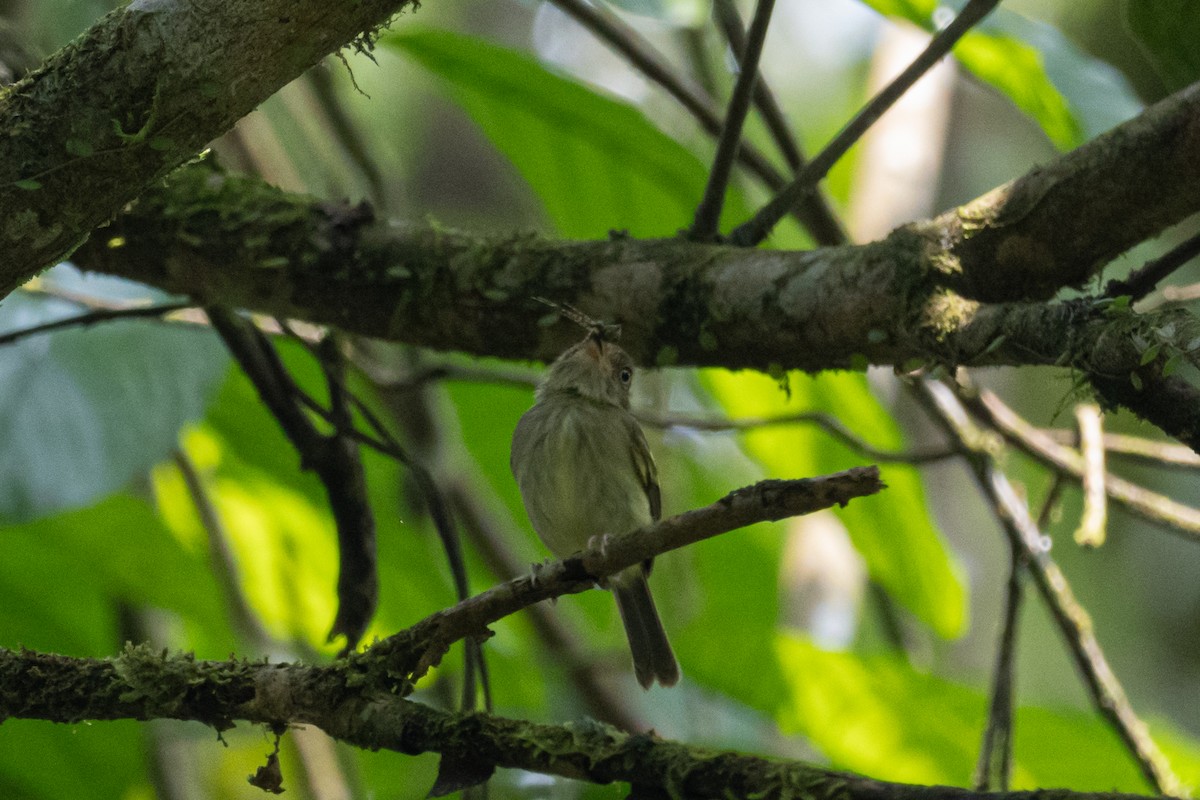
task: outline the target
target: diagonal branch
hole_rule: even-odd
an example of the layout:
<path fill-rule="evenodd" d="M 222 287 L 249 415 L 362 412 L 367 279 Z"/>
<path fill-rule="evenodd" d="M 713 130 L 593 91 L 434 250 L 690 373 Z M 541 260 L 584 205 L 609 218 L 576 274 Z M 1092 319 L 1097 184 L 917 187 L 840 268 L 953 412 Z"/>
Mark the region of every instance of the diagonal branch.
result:
<path fill-rule="evenodd" d="M 438 663 L 451 644 L 468 637 L 488 637 L 487 625 L 540 601 L 593 588 L 600 578 L 669 551 L 758 522 L 773 521 L 848 503 L 853 498 L 875 494 L 885 488 L 876 466 L 857 468 L 817 478 L 790 480 L 767 480 L 733 492 L 709 506 L 664 519 L 628 533 L 606 537 L 603 542 L 569 558 L 540 567 L 535 575 L 522 577 L 497 586 L 430 617 L 350 658 L 367 665 L 383 661 L 389 674 L 410 676 L 415 681 Z"/>
<path fill-rule="evenodd" d="M 925 50 L 899 75 L 881 91 L 814 157 L 785 189 L 777 195 L 750 220 L 737 228 L 730 236 L 730 241 L 741 246 L 760 244 L 769 234 L 772 228 L 798 203 L 811 194 L 829 171 L 885 112 L 943 57 L 949 53 L 958 40 L 995 8 L 1001 0 L 970 0 L 953 21 L 936 35 Z"/>
<path fill-rule="evenodd" d="M 694 241 L 712 241 L 717 237 L 720 217 L 729 180 L 737 153 L 741 146 L 742 130 L 759 78 L 759 63 L 774 7 L 774 0 L 758 0 L 750 28 L 746 37 L 745 48 L 738 56 L 741 67 L 729 104 L 704 194 L 696 211 L 694 221 L 687 235 Z"/>
<path fill-rule="evenodd" d="M 716 102 L 698 86 L 675 70 L 640 34 L 603 6 L 590 3 L 585 0 L 553 0 L 555 5 L 623 56 L 629 63 L 646 77 L 666 90 L 712 136 L 719 136 L 723 123 Z M 837 245 L 847 240 L 841 224 L 823 197 L 814 193 L 801 202 L 795 213 L 816 242 L 823 245 Z M 776 170 L 764 155 L 749 143 L 744 143 L 737 153 L 738 161 L 772 191 L 780 191 L 786 184 L 786 178 Z M 799 153 L 777 139 L 782 148 L 798 157 Z M 789 164 L 794 167 L 792 156 L 788 155 Z"/>
<path fill-rule="evenodd" d="M 972 414 L 994 428 L 1007 440 L 1022 451 L 1043 463 L 1074 479 L 1082 481 L 1086 468 L 1083 457 L 1078 451 L 1055 441 L 1051 437 L 1029 424 L 992 392 L 985 390 L 976 391 L 966 386 L 960 393 L 960 399 Z M 1105 489 L 1112 500 L 1134 514 L 1194 541 L 1200 541 L 1200 509 L 1179 503 L 1166 496 L 1137 485 L 1116 475 L 1106 474 L 1103 481 Z"/>
<path fill-rule="evenodd" d="M 1020 553 L 1037 589 L 1057 625 L 1096 708 L 1125 744 L 1147 780 L 1161 793 L 1177 796 L 1182 795 L 1183 787 L 1164 755 L 1150 736 L 1146 725 L 1135 713 L 1121 684 L 1112 670 L 1095 634 L 1090 616 L 1076 598 L 1066 577 L 1050 555 L 1047 541 L 1030 515 L 1027 506 L 1004 474 L 999 470 L 982 434 L 970 421 L 966 409 L 947 385 L 923 379 L 916 384 L 916 394 L 935 419 L 962 447 L 962 453 L 980 488 L 989 498 L 1012 546 Z"/>

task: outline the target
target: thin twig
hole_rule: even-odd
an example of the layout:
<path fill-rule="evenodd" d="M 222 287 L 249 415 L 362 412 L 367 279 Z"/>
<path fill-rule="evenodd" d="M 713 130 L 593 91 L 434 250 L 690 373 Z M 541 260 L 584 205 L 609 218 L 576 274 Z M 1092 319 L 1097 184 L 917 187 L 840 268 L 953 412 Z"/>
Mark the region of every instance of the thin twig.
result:
<path fill-rule="evenodd" d="M 626 58 L 633 67 L 664 89 L 684 107 L 711 136 L 718 136 L 723 127 L 716 102 L 665 61 L 644 38 L 601 5 L 594 5 L 582 0 L 551 0 L 555 5 Z M 819 245 L 830 246 L 846 243 L 846 236 L 841 224 L 820 193 L 813 193 L 793 212 Z M 778 193 L 787 183 L 787 179 L 775 169 L 763 155 L 749 144 L 745 144 L 739 149 L 738 160 L 770 190 Z"/>
<path fill-rule="evenodd" d="M 768 130 L 793 174 L 798 173 L 806 161 L 797 139 L 776 97 L 760 73 L 754 87 L 754 103 Z M 740 60 L 740 54 L 746 50 L 746 37 L 743 22 L 733 0 L 714 0 L 713 6 L 714 16 L 726 39 L 733 54 Z"/>
<path fill-rule="evenodd" d="M 950 388 L 939 382 L 923 379 L 915 383 L 916 394 L 921 403 L 952 437 L 961 444 L 962 453 L 982 491 L 988 496 L 1012 546 L 1018 549 L 1025 560 L 1040 594 L 1060 630 L 1097 710 L 1113 728 L 1132 754 L 1143 774 L 1160 793 L 1178 796 L 1183 789 L 1165 757 L 1150 737 L 1146 726 L 1133 710 L 1123 688 L 1113 672 L 1094 633 L 1094 627 L 1089 615 L 1076 599 L 1064 574 L 1049 554 L 1049 543 L 1030 516 L 1028 508 L 997 466 L 986 442 L 987 437 L 972 424 L 965 408 Z"/>
<path fill-rule="evenodd" d="M 800 173 L 786 188 L 770 201 L 752 218 L 735 230 L 728 239 L 731 243 L 741 246 L 754 246 L 763 241 L 777 223 L 801 201 L 812 193 L 831 168 L 900 97 L 923 75 L 951 50 L 958 40 L 997 6 L 1001 0 L 970 0 L 954 20 L 934 37 L 926 49 L 898 76 L 869 102 Z"/>
<path fill-rule="evenodd" d="M 875 461 L 894 463 L 922 464 L 948 459 L 958 454 L 953 448 L 935 447 L 923 450 L 905 451 L 891 451 L 879 449 L 859 438 L 832 415 L 820 412 L 805 412 L 769 417 L 726 418 L 722 417 L 661 413 L 638 409 L 633 412 L 638 420 L 648 426 L 658 428 L 684 428 L 702 431 L 742 431 L 768 427 L 801 424 L 814 424 L 853 450 Z"/>
<path fill-rule="evenodd" d="M 996 430 L 1008 441 L 1037 460 L 1080 480 L 1084 472 L 1083 457 L 1076 451 L 1059 443 L 1023 419 L 994 394 L 986 390 L 975 391 L 967 386 L 959 389 L 959 399 L 974 415 Z M 1108 472 L 1104 481 L 1109 498 L 1131 512 L 1170 531 L 1181 534 L 1191 541 L 1200 541 L 1200 510 L 1180 503 L 1167 496 L 1151 491 Z"/>
<path fill-rule="evenodd" d="M 1022 572 L 1024 559 L 1020 549 L 1010 541 L 1010 570 L 1005 592 L 1003 625 L 997 651 L 988 716 L 979 757 L 973 779 L 974 787 L 980 791 L 998 790 L 1007 792 L 1011 776 L 1013 745 L 1013 719 L 1015 684 L 1015 656 L 1018 627 L 1023 596 Z"/>
<path fill-rule="evenodd" d="M 306 396 L 295 383 L 272 344 L 257 327 L 227 309 L 209 306 L 206 311 L 212 325 L 254 386 L 262 400 L 300 456 L 301 467 L 315 472 L 325 489 L 337 530 L 339 546 L 373 547 L 375 522 L 366 494 L 365 479 L 358 448 L 335 427 L 344 420 L 334 409 L 330 413 L 336 432 L 328 437 L 317 429 L 304 410 Z M 342 566 L 354 580 L 345 585 L 339 577 L 339 610 L 330 635 L 345 634 L 347 652 L 355 647 L 374 612 L 377 599 L 377 579 L 373 571 L 357 569 L 354 562 L 348 560 Z"/>
<path fill-rule="evenodd" d="M 1125 279 L 1109 281 L 1105 291 L 1105 297 L 1130 296 L 1132 301 L 1140 300 L 1150 293 L 1160 282 L 1185 265 L 1200 254 L 1200 233 L 1197 233 L 1158 258 L 1149 261 Z"/>
<path fill-rule="evenodd" d="M 104 322 L 128 319 L 149 318 L 159 318 L 181 310 L 194 307 L 194 303 L 180 302 L 95 310 L 85 313 L 0 334 L 0 346 L 7 345 L 28 337 L 74 327 L 88 326 Z"/>
<path fill-rule="evenodd" d="M 1200 455 L 1187 446 L 1129 435 L 1105 432 L 1102 441 L 1107 456 L 1125 458 L 1152 466 L 1193 469 L 1200 468 Z M 1062 445 L 1074 445 L 1077 437 L 1074 431 L 1059 429 L 1043 429 L 1041 432 L 1052 441 Z"/>
<path fill-rule="evenodd" d="M 1075 410 L 1079 431 L 1079 439 L 1084 468 L 1081 482 L 1083 494 L 1083 510 L 1079 525 L 1074 534 L 1075 541 L 1080 545 L 1093 548 L 1102 545 L 1106 537 L 1107 513 L 1105 481 L 1106 472 L 1100 407 L 1092 403 L 1078 405 Z"/>
<path fill-rule="evenodd" d="M 719 221 L 729 180 L 742 137 L 742 131 L 758 78 L 758 68 L 775 0 L 757 0 L 754 16 L 747 36 L 744 50 L 739 55 L 740 71 L 726 113 L 706 187 L 688 235 L 694 241 L 715 241 L 719 228 Z"/>
<path fill-rule="evenodd" d="M 317 100 L 336 138 L 368 184 L 371 200 L 381 214 L 386 208 L 386 194 L 383 173 L 357 126 L 348 113 L 336 90 L 331 72 L 335 67 L 331 60 L 327 58 L 306 72 L 305 77 L 313 89 Z M 349 71 L 344 61 L 343 66 Z"/>
<path fill-rule="evenodd" d="M 798 424 L 815 424 L 856 452 L 875 461 L 893 463 L 925 464 L 953 457 L 957 454 L 952 448 L 938 447 L 907 451 L 891 451 L 878 448 L 859 438 L 834 416 L 819 412 L 804 412 L 775 416 L 733 418 L 657 412 L 647 409 L 634 409 L 634 415 L 644 425 L 660 429 L 681 428 L 710 432 L 751 430 L 760 428 Z M 520 387 L 536 386 L 539 372 L 532 370 L 481 368 L 444 363 L 426 365 L 393 378 L 374 374 L 372 378 L 380 388 L 395 389 L 441 380 L 496 383 Z M 386 453 L 387 445 L 365 439 L 359 440 Z"/>

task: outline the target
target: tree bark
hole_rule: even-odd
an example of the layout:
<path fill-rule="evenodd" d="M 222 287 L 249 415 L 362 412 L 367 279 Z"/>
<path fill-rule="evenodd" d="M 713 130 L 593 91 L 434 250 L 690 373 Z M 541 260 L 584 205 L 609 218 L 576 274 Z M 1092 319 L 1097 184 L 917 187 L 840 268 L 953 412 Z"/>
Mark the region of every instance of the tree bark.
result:
<path fill-rule="evenodd" d="M 281 88 L 328 54 L 348 45 L 369 48 L 377 29 L 415 0 L 362 0 L 351 3 L 331 3 L 318 0 L 229 0 L 200 4 L 183 0 L 138 0 L 113 11 L 23 79 L 0 94 L 0 206 L 0 240 L 6 256 L 0 262 L 0 298 L 40 270 L 65 257 L 90 231 Z"/>

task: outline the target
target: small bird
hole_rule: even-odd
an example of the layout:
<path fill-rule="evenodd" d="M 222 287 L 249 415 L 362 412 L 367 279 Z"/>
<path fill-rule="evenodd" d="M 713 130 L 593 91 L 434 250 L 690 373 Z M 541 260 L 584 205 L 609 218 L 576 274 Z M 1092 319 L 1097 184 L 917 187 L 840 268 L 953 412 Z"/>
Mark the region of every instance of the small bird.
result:
<path fill-rule="evenodd" d="M 510 464 L 532 525 L 545 545 L 558 557 L 564 558 L 588 546 L 592 538 L 626 533 L 661 518 L 661 500 L 655 465 L 642 431 L 629 409 L 629 396 L 634 370 L 629 354 L 605 338 L 605 327 L 593 322 L 585 339 L 559 355 L 535 393 L 535 405 L 521 417 L 513 436 Z M 613 592 L 626 631 L 638 681 L 645 690 L 656 681 L 666 687 L 678 683 L 680 671 L 655 606 L 647 580 L 650 560 L 609 576 L 603 585 Z"/>

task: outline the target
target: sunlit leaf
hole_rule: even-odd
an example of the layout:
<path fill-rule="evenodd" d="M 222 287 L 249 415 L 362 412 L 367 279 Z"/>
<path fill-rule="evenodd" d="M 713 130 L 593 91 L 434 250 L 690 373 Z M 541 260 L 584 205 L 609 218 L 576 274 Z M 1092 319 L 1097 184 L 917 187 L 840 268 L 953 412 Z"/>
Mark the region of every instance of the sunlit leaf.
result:
<path fill-rule="evenodd" d="M 994 87 L 1037 123 L 1056 146 L 1067 150 L 1136 113 L 1141 106 L 1125 79 L 1110 66 L 1082 52 L 1052 27 L 1037 23 L 1007 9 L 998 9 L 960 40 L 953 52 L 962 65 L 978 78 Z M 944 21 L 945 8 L 935 0 L 862 0 L 881 13 L 906 20 L 932 32 Z"/>
<path fill-rule="evenodd" d="M 823 651 L 798 636 L 780 636 L 777 652 L 791 676 L 789 709 L 779 718 L 785 731 L 803 734 L 827 755 L 835 765 L 883 779 L 919 783 L 969 785 L 982 737 L 988 699 L 981 690 L 917 671 L 901 658 L 886 654 L 867 656 Z M 1023 706 L 1016 713 L 1013 789 L 1068 785 L 1076 790 L 1145 792 L 1150 789 L 1121 739 L 1094 713 Z M 1169 745 L 1172 765 L 1185 784 L 1194 785 L 1199 776 L 1200 743 L 1161 723 L 1153 726 L 1156 738 Z"/>
<path fill-rule="evenodd" d="M 929 516 L 918 475 L 912 467 L 900 464 L 881 464 L 881 472 L 888 489 L 874 497 L 856 500 L 837 512 L 873 578 L 900 603 L 944 638 L 961 634 L 966 622 L 966 593 L 955 562 Z M 904 443 L 897 425 L 870 393 L 864 375 L 832 374 L 812 378 L 795 374 L 790 381 L 790 398 L 774 379 L 760 374 L 706 371 L 704 380 L 731 417 L 774 416 L 801 411 L 827 413 L 864 441 L 884 449 L 900 449 Z M 809 477 L 871 462 L 871 458 L 854 453 L 813 425 L 761 428 L 743 434 L 746 449 L 765 466 L 771 478 Z"/>

